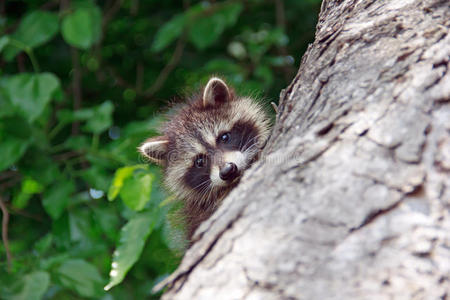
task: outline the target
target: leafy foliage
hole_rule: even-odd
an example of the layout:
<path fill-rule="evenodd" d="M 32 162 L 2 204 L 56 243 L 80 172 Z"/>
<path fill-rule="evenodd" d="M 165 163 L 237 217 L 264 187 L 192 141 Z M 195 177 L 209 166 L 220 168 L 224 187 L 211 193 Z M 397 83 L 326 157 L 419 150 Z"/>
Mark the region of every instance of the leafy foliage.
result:
<path fill-rule="evenodd" d="M 29 48 L 31 49 L 40 46 L 48 41 L 55 36 L 58 31 L 58 16 L 54 13 L 38 10 L 34 10 L 22 19 L 16 31 L 11 35 L 11 39 L 9 42 L 10 46 L 5 51 L 4 57 L 8 61 L 12 60 L 20 51 Z"/>
<path fill-rule="evenodd" d="M 156 134 L 162 119 L 161 111 L 172 97 L 180 95 L 186 87 L 196 89 L 214 73 L 223 76 L 240 92 L 273 102 L 295 73 L 301 55 L 313 35 L 320 0 L 183 1 L 183 6 L 176 2 L 126 0 L 100 1 L 87 0 L 59 1 L 18 0 L 5 2 L 0 8 L 0 199 L 2 221 L 8 219 L 0 245 L 0 294 L 2 299 L 157 299 L 160 295 L 151 293 L 152 286 L 175 269 L 185 246 L 180 220 L 174 212 L 180 205 L 162 190 L 160 170 L 141 161 L 135 148 L 146 138 Z"/>
<path fill-rule="evenodd" d="M 66 16 L 64 18 L 62 22 L 61 32 L 63 37 L 68 44 L 83 49 L 88 49 L 97 41 L 100 35 L 101 27 L 101 12 L 99 8 L 94 6 L 90 8 L 81 8 L 77 9 Z"/>

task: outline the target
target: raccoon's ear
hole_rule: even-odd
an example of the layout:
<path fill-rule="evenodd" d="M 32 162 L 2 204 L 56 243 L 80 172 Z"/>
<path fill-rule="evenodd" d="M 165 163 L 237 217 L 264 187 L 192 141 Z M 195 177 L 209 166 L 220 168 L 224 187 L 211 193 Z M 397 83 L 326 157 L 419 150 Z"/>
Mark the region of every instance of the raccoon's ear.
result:
<path fill-rule="evenodd" d="M 152 138 L 146 140 L 138 149 L 140 153 L 153 162 L 159 165 L 163 166 L 165 165 L 168 149 L 168 139 L 164 136 L 160 136 Z"/>
<path fill-rule="evenodd" d="M 208 105 L 214 106 L 214 105 L 226 102 L 230 100 L 230 91 L 228 87 L 224 81 L 216 77 L 212 77 L 208 82 L 204 90 L 203 97 L 203 106 L 210 106 Z"/>

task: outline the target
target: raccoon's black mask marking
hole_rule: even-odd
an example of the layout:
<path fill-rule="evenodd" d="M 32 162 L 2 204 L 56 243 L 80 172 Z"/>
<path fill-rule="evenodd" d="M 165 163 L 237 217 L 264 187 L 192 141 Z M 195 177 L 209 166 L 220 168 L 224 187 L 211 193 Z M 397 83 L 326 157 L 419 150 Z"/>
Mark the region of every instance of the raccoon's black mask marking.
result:
<path fill-rule="evenodd" d="M 219 134 L 216 140 L 215 145 L 211 145 L 204 141 L 200 136 L 196 136 L 200 144 L 205 148 L 207 152 L 200 154 L 201 158 L 205 162 L 203 166 L 200 166 L 195 163 L 198 157 L 195 158 L 193 164 L 187 171 L 184 176 L 184 180 L 187 186 L 199 193 L 201 193 L 209 188 L 211 184 L 210 176 L 211 170 L 211 166 L 216 163 L 219 167 L 219 171 L 226 167 L 226 161 L 219 161 L 221 158 L 221 153 L 229 151 L 245 151 L 252 147 L 253 147 L 252 151 L 257 152 L 256 144 L 258 136 L 258 131 L 252 122 L 239 122 L 234 125 L 230 131 L 223 132 Z M 239 174 L 244 170 L 238 170 L 237 173 Z M 227 138 L 223 138 L 224 135 Z M 253 160 L 249 160 L 250 163 Z"/>
<path fill-rule="evenodd" d="M 230 142 L 223 143 L 219 146 L 225 150 L 235 150 L 244 151 L 248 149 L 249 147 L 254 146 L 257 142 L 258 134 L 258 130 L 252 122 L 243 122 L 239 121 L 233 125 L 232 129 L 229 131 L 230 135 Z"/>
<path fill-rule="evenodd" d="M 269 134 L 269 120 L 261 106 L 252 99 L 247 97 L 238 97 L 220 78 L 211 78 L 205 88 L 202 94 L 183 106 L 176 108 L 169 120 L 162 129 L 163 136 L 147 139 L 138 150 L 151 161 L 164 167 L 165 175 L 164 181 L 167 188 L 179 199 L 185 201 L 186 213 L 190 237 L 198 225 L 212 213 L 229 191 L 237 185 L 241 176 L 257 157 Z M 233 174 L 229 174 L 225 167 L 233 165 Z M 202 162 L 198 163 L 200 157 Z"/>

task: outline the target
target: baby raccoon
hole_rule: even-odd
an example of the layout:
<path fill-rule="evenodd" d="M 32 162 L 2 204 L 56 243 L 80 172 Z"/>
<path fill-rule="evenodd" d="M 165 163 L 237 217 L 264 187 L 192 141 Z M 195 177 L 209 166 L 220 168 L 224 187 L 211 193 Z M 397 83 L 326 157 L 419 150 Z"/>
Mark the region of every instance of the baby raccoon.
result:
<path fill-rule="evenodd" d="M 238 183 L 243 173 L 257 158 L 269 135 L 270 121 L 263 108 L 251 98 L 236 96 L 231 88 L 222 80 L 218 78 L 211 78 L 201 94 L 195 97 L 188 103 L 174 110 L 173 115 L 163 127 L 162 136 L 154 137 L 147 140 L 139 147 L 139 151 L 151 161 L 162 166 L 164 170 L 164 182 L 169 191 L 177 198 L 184 201 L 184 212 L 188 228 L 188 238 L 190 239 L 200 223 L 210 217 L 222 200 Z"/>

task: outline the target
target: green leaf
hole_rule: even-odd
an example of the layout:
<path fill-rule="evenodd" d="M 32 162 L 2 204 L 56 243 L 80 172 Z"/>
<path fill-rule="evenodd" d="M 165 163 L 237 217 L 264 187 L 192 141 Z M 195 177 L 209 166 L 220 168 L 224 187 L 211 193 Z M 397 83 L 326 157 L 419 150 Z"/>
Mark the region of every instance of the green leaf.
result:
<path fill-rule="evenodd" d="M 9 167 L 15 163 L 21 158 L 32 141 L 31 136 L 31 130 L 29 126 L 24 119 L 17 117 L 11 117 L 0 120 L 0 158 L 0 171 L 1 171 Z"/>
<path fill-rule="evenodd" d="M 211 45 L 218 39 L 225 29 L 227 27 L 234 25 L 238 17 L 242 10 L 242 4 L 238 3 L 232 3 L 224 6 L 213 14 L 204 16 L 200 15 L 200 16 L 196 18 L 190 29 L 189 36 L 190 41 L 200 50 L 204 49 Z"/>
<path fill-rule="evenodd" d="M 21 173 L 36 180 L 42 185 L 47 186 L 55 182 L 55 178 L 59 178 L 60 174 L 59 168 L 57 163 L 53 161 L 49 153 L 42 150 L 34 146 L 27 151 L 25 155 L 20 162 L 19 167 Z"/>
<path fill-rule="evenodd" d="M 26 118 L 29 122 L 33 122 L 36 118 L 40 116 L 50 101 L 54 93 L 60 86 L 59 79 L 54 75 L 50 73 L 33 74 L 25 73 L 21 73 L 11 77 L 1 83 L 12 104 L 20 114 Z"/>
<path fill-rule="evenodd" d="M 279 28 L 275 28 L 275 29 L 269 31 L 267 37 L 267 42 L 271 44 L 274 44 L 278 46 L 286 46 L 289 41 L 288 37 L 286 35 L 283 30 Z"/>
<path fill-rule="evenodd" d="M 152 186 L 154 175 L 148 171 L 146 165 L 137 165 L 135 166 L 130 166 L 121 168 L 116 171 L 113 181 L 108 192 L 108 199 L 111 201 L 115 199 L 119 194 L 124 203 L 132 210 L 139 211 L 145 207 L 146 203 L 150 201 L 151 198 Z"/>
<path fill-rule="evenodd" d="M 220 72 L 220 74 L 225 74 L 230 76 L 233 75 L 238 75 L 243 76 L 246 72 L 246 71 L 243 67 L 238 64 L 234 63 L 232 60 L 219 58 L 220 59 L 215 59 L 208 62 L 204 67 L 205 71 L 209 73 L 215 73 Z"/>
<path fill-rule="evenodd" d="M 104 289 L 107 290 L 122 282 L 126 274 L 129 270 L 136 262 L 141 254 L 146 241 L 155 226 L 156 221 L 155 212 L 146 212 L 137 214 L 121 229 L 119 242 L 113 256 L 109 282 Z"/>
<path fill-rule="evenodd" d="M 7 61 L 11 61 L 18 53 L 26 47 L 30 48 L 35 48 L 44 44 L 49 41 L 55 36 L 59 29 L 58 22 L 58 18 L 57 14 L 51 12 L 38 10 L 30 13 L 30 14 L 23 18 L 17 30 L 12 35 L 8 46 L 5 50 L 4 56 Z"/>
<path fill-rule="evenodd" d="M 24 180 L 22 185 L 22 189 L 25 193 L 32 194 L 38 193 L 42 192 L 42 191 L 44 187 L 36 181 L 34 179 L 28 178 Z"/>
<path fill-rule="evenodd" d="M 109 171 L 105 169 L 98 165 L 92 165 L 91 167 L 87 169 L 82 171 L 81 176 L 90 186 L 98 190 L 104 191 L 108 190 L 109 184 L 111 180 L 111 175 Z"/>
<path fill-rule="evenodd" d="M 272 70 L 269 66 L 262 64 L 261 64 L 254 70 L 254 74 L 255 76 L 263 81 L 265 86 L 268 87 L 273 83 L 273 75 Z"/>
<path fill-rule="evenodd" d="M 99 39 L 101 31 L 101 10 L 97 7 L 90 7 L 86 8 L 81 8 L 77 9 L 72 13 L 68 15 L 63 19 L 62 26 L 62 34 L 65 41 L 71 45 L 83 49 L 88 49 Z"/>
<path fill-rule="evenodd" d="M 129 177 L 125 180 L 122 188 L 119 193 L 124 203 L 132 210 L 139 211 L 143 209 L 145 205 L 150 199 L 151 192 L 152 188 L 152 182 L 154 178 L 152 174 L 148 173 L 138 172 L 134 172 L 133 176 Z"/>
<path fill-rule="evenodd" d="M 14 114 L 14 108 L 12 105 L 5 89 L 1 87 L 1 82 L 0 84 L 0 118 L 7 116 L 10 116 Z"/>
<path fill-rule="evenodd" d="M 87 121 L 83 129 L 88 132 L 99 134 L 108 129 L 112 124 L 112 115 L 114 107 L 111 101 L 105 101 L 100 105 L 89 108 L 81 109 L 76 111 L 66 110 L 60 110 L 57 114 L 58 118 L 61 122 L 65 124 L 70 123 L 76 121 Z"/>
<path fill-rule="evenodd" d="M 44 187 L 39 183 L 33 179 L 31 178 L 27 178 L 22 181 L 22 184 L 21 189 L 18 195 L 14 197 L 12 203 L 14 207 L 18 209 L 22 209 L 26 207 L 28 203 L 28 201 L 32 196 L 33 195 L 42 192 L 42 191 Z"/>
<path fill-rule="evenodd" d="M 242 3 L 230 3 L 226 5 L 218 12 L 224 20 L 227 26 L 231 26 L 235 24 L 237 20 L 243 9 L 243 7 Z"/>
<path fill-rule="evenodd" d="M 199 18 L 192 26 L 189 35 L 190 40 L 197 48 L 201 50 L 206 48 L 216 41 L 224 30 L 225 28 L 225 24 L 223 19 L 219 17 L 215 17 L 214 15 L 211 17 Z"/>
<path fill-rule="evenodd" d="M 49 286 L 50 280 L 50 275 L 46 272 L 41 271 L 37 271 L 26 275 L 22 280 L 23 287 L 19 294 L 14 295 L 9 299 L 16 300 L 40 300 L 43 296 Z"/>
<path fill-rule="evenodd" d="M 72 259 L 64 262 L 57 270 L 57 274 L 60 281 L 63 286 L 70 289 L 75 290 L 80 296 L 87 297 L 99 297 L 103 294 L 102 287 L 104 283 L 103 279 L 100 275 L 96 267 L 82 259 Z"/>
<path fill-rule="evenodd" d="M 88 149 L 90 146 L 90 142 L 87 136 L 83 135 L 79 135 L 77 136 L 71 136 L 64 142 L 64 146 L 70 149 L 79 151 Z"/>
<path fill-rule="evenodd" d="M 53 237 L 51 233 L 47 233 L 46 235 L 37 241 L 34 245 L 34 250 L 38 252 L 40 254 L 42 254 L 49 250 L 51 245 L 52 245 Z"/>
<path fill-rule="evenodd" d="M 98 246 L 103 242 L 97 239 L 100 239 L 98 227 L 97 227 L 93 218 L 93 214 L 91 210 L 83 209 L 79 209 L 77 210 L 71 210 L 69 213 L 69 219 L 70 237 L 72 242 L 75 242 L 86 248 L 94 246 Z"/>
<path fill-rule="evenodd" d="M 75 191 L 75 184 L 71 181 L 66 180 L 58 181 L 46 191 L 44 193 L 43 197 L 42 204 L 46 212 L 50 215 L 52 219 L 57 219 L 61 216 L 68 204 L 70 199 L 71 194 Z"/>
<path fill-rule="evenodd" d="M 81 109 L 76 111 L 65 109 L 60 110 L 57 112 L 57 116 L 60 121 L 64 123 L 70 123 L 74 121 L 85 121 L 95 116 L 95 113 L 94 108 L 84 108 L 86 109 Z"/>
<path fill-rule="evenodd" d="M 108 201 L 112 201 L 118 196 L 120 191 L 123 186 L 124 182 L 128 177 L 132 176 L 133 172 L 138 168 L 143 168 L 143 165 L 139 165 L 135 166 L 129 166 L 120 168 L 116 170 L 114 178 L 108 192 Z"/>
<path fill-rule="evenodd" d="M 71 234 L 69 216 L 68 214 L 63 214 L 62 217 L 52 222 L 52 230 L 51 232 L 54 238 L 54 242 L 57 248 L 62 248 L 66 250 L 70 249 L 71 241 Z"/>
<path fill-rule="evenodd" d="M 10 37 L 7 35 L 0 37 L 0 52 L 2 52 L 5 46 L 7 46 L 10 40 Z"/>
<path fill-rule="evenodd" d="M 186 17 L 183 13 L 174 17 L 169 21 L 164 24 L 157 32 L 151 50 L 155 52 L 158 52 L 162 50 L 172 43 L 174 40 L 180 36 L 182 32 L 185 25 Z"/>
<path fill-rule="evenodd" d="M 85 126 L 84 125 L 84 130 L 91 132 L 95 134 L 99 134 L 108 129 L 112 124 L 112 113 L 114 109 L 113 105 L 110 101 L 106 101 L 99 106 L 95 108 L 93 117 L 89 118 Z"/>
<path fill-rule="evenodd" d="M 16 162 L 22 156 L 29 145 L 29 142 L 24 141 L 17 139 L 13 137 L 8 137 L 1 139 L 0 156 L 2 158 L 0 161 L 0 171 L 4 170 Z"/>
<path fill-rule="evenodd" d="M 95 218 L 97 223 L 98 223 L 102 230 L 110 240 L 115 241 L 117 240 L 120 217 L 118 213 L 114 209 L 111 205 L 104 207 L 100 207 L 94 208 Z"/>

